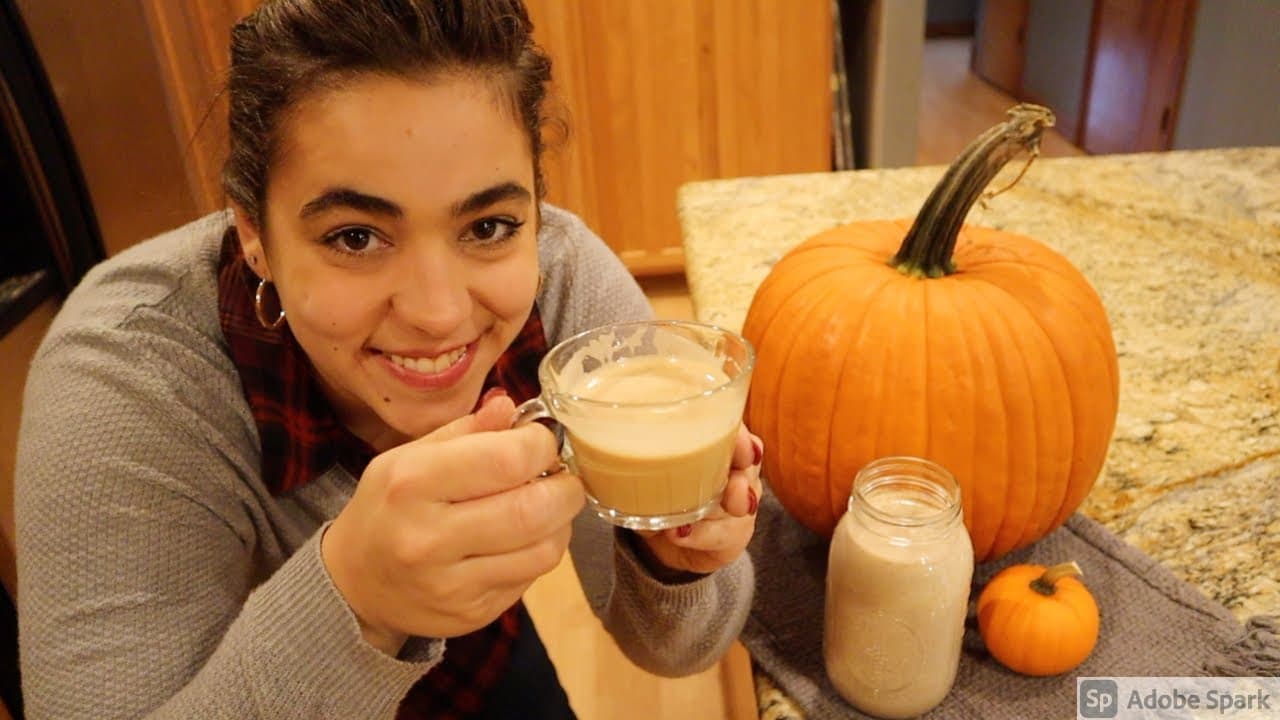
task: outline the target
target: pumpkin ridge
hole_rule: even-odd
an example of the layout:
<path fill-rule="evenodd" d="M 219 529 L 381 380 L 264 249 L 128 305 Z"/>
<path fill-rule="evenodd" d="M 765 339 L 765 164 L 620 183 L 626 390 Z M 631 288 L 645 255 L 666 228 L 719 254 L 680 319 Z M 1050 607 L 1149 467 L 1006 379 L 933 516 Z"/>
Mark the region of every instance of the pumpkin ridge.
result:
<path fill-rule="evenodd" d="M 840 357 L 840 366 L 832 392 L 837 404 L 844 395 L 844 383 L 851 379 L 850 363 L 862 360 L 854 350 L 860 345 L 865 327 L 874 306 L 886 287 L 892 284 L 894 278 L 886 273 L 877 277 L 878 283 L 874 288 L 867 288 L 865 302 L 850 304 L 855 308 L 861 309 L 861 314 L 856 317 L 856 323 L 851 317 L 848 326 L 851 330 L 843 336 L 847 338 L 835 357 Z M 846 506 L 851 492 L 854 474 L 847 474 L 848 481 L 847 485 L 841 481 L 827 483 L 828 495 L 834 517 L 838 519 Z M 839 477 L 835 463 L 837 456 L 836 442 L 841 436 L 837 433 L 834 422 L 828 422 L 828 431 L 826 441 L 826 477 Z M 826 417 L 834 417 L 833 413 Z"/>
<path fill-rule="evenodd" d="M 867 274 L 859 268 L 844 268 L 844 275 L 851 276 L 838 286 L 814 285 L 816 299 L 809 309 L 808 315 L 794 322 L 794 340 L 786 352 L 785 366 L 795 375 L 790 380 L 779 383 L 775 391 L 777 400 L 778 434 L 784 445 L 798 451 L 779 456 L 779 472 L 785 476 L 789 484 L 807 485 L 821 481 L 827 470 L 825 462 L 818 464 L 813 453 L 802 452 L 810 442 L 817 442 L 821 437 L 823 422 L 812 423 L 814 419 L 829 418 L 839 402 L 839 394 L 828 391 L 839 381 L 838 375 L 831 384 L 813 366 L 823 366 L 816 358 L 833 356 L 823 341 L 831 324 L 840 322 L 844 318 L 842 297 L 845 285 L 855 287 L 861 285 L 860 276 Z M 825 527 L 828 522 L 833 528 L 843 510 L 840 506 L 815 495 L 810 495 Z M 829 422 L 825 423 L 828 437 L 832 434 Z"/>
<path fill-rule="evenodd" d="M 1115 423 L 1119 399 L 1119 377 L 1114 345 L 1110 333 L 1110 325 L 1100 300 L 1092 307 L 1081 305 L 1078 288 L 1055 286 L 1054 275 L 1043 278 L 1043 285 L 1054 291 L 1053 306 L 1063 312 L 1074 311 L 1076 318 L 1073 332 L 1065 329 L 1062 323 L 1043 323 L 1053 341 L 1060 362 L 1070 368 L 1067 373 L 1073 419 L 1072 468 L 1064 501 L 1049 527 L 1058 527 L 1072 514 L 1097 482 L 1104 463 Z M 1102 407 L 1098 406 L 1100 395 L 1094 387 L 1098 378 L 1088 376 L 1087 369 L 1094 364 L 1091 358 L 1106 358 L 1104 366 L 1109 391 Z"/>
<path fill-rule="evenodd" d="M 1032 251 L 1010 259 L 982 259 L 975 268 L 971 258 L 965 258 L 972 273 L 986 275 L 987 271 L 994 271 L 998 276 L 1003 265 L 1008 265 L 1015 269 L 1034 268 L 1043 274 L 1057 279 L 1070 288 L 1070 292 L 1060 292 L 1059 297 L 1079 308 L 1084 315 L 1091 315 L 1094 310 L 1102 309 L 1105 316 L 1105 308 L 1096 290 L 1085 275 L 1064 255 L 1050 246 L 1020 234 L 999 230 L 990 230 L 1004 242 L 1016 242 L 1019 249 Z M 1107 323 L 1105 336 L 1110 340 L 1109 323 Z M 1082 298 L 1090 301 L 1085 305 L 1081 304 Z M 1091 324 L 1090 331 L 1099 334 Z"/>
<path fill-rule="evenodd" d="M 787 273 L 772 273 L 758 289 L 751 305 L 755 308 L 768 308 L 776 310 L 761 317 L 761 311 L 749 312 L 743 330 L 744 335 L 757 346 L 757 364 L 748 398 L 748 422 L 761 437 L 776 438 L 776 416 L 772 407 L 773 389 L 754 382 L 754 376 L 767 377 L 772 375 L 774 366 L 786 368 L 771 352 L 761 352 L 760 339 L 770 337 L 778 320 L 782 320 L 781 330 L 785 330 L 791 314 L 784 314 L 780 310 L 805 299 L 813 284 L 814 276 L 819 277 L 838 271 L 838 267 L 815 268 L 813 274 L 801 271 L 810 269 L 807 265 L 796 266 L 794 260 L 788 262 L 789 254 L 777 264 L 787 263 Z M 766 465 L 775 470 L 777 458 L 771 451 L 766 458 Z M 769 409 L 753 412 L 757 405 L 762 405 Z M 762 325 L 759 331 L 754 328 Z"/>
<path fill-rule="evenodd" d="M 878 286 L 874 295 L 866 304 L 863 319 L 850 343 L 842 361 L 838 394 L 843 398 L 853 393 L 860 405 L 845 404 L 831 419 L 828 462 L 829 477 L 834 479 L 824 493 L 829 497 L 848 496 L 855 476 L 862 467 L 883 454 L 879 451 L 877 429 L 892 391 L 884 370 L 893 351 L 893 342 L 885 339 L 882 324 L 889 303 L 897 296 L 892 290 L 900 281 L 887 266 L 875 266 L 884 268 L 886 280 Z M 849 393 L 845 390 L 846 383 L 853 383 L 857 389 Z"/>
<path fill-rule="evenodd" d="M 885 317 L 898 321 L 882 321 L 881 333 L 886 336 L 885 347 L 889 359 L 881 367 L 881 381 L 886 390 L 874 411 L 875 425 L 873 458 L 896 455 L 923 456 L 927 435 L 922 429 L 928 420 L 924 384 L 927 372 L 926 339 L 919 322 L 923 317 L 924 286 L 918 278 L 909 278 L 899 283 L 897 292 L 889 295 L 889 300 L 898 303 Z"/>
<path fill-rule="evenodd" d="M 893 297 L 889 289 L 897 284 L 891 280 L 883 284 L 867 307 L 864 316 L 842 362 L 840 394 L 846 397 L 852 394 L 858 404 L 847 403 L 842 411 L 832 417 L 831 453 L 828 459 L 829 473 L 839 491 L 837 496 L 848 491 L 858 471 L 876 457 L 876 427 L 887 392 L 884 367 L 891 344 L 883 339 L 881 319 Z M 827 487 L 826 494 L 830 495 L 836 491 Z"/>
<path fill-rule="evenodd" d="M 1024 400 L 1027 417 L 1025 441 L 1012 444 L 1024 453 L 1025 475 L 1009 477 L 1010 486 L 1019 490 L 1018 496 L 1025 498 L 1026 514 L 1007 513 L 1004 521 L 997 532 L 994 555 L 1001 556 L 1021 546 L 1020 542 L 1034 522 L 1047 498 L 1058 494 L 1055 489 L 1066 482 L 1055 477 L 1052 466 L 1046 469 L 1041 461 L 1042 443 L 1040 433 L 1053 424 L 1052 412 L 1045 418 L 1043 403 L 1039 402 L 1037 388 L 1043 387 L 1044 378 L 1036 376 L 1041 367 L 1040 348 L 1028 346 L 1027 334 L 1040 329 L 1033 314 L 1027 313 L 1014 325 L 1014 319 L 1002 312 L 996 316 L 1006 323 L 1009 336 L 1014 339 L 1012 356 L 1024 382 Z M 1019 303 L 1002 291 L 993 292 L 994 288 L 988 286 L 983 288 L 987 295 L 999 295 L 1007 313 L 1012 307 L 1025 311 Z"/>
<path fill-rule="evenodd" d="M 1042 282 L 1052 279 L 1057 280 L 1070 291 L 1058 292 L 1058 300 L 1068 302 L 1083 315 L 1093 315 L 1095 310 L 1100 309 L 1105 310 L 1100 297 L 1084 275 L 1076 268 L 1059 264 L 1015 263 L 1007 260 L 1007 264 L 1034 267 L 1042 273 L 1037 279 Z M 1088 330 L 1097 337 L 1111 340 L 1109 321 L 1105 327 L 1108 332 L 1100 333 L 1092 324 Z M 999 263 L 984 263 L 983 269 L 996 271 L 1006 260 Z M 1081 298 L 1089 297 L 1090 303 L 1082 305 Z M 1115 376 L 1110 378 L 1115 385 Z M 980 272 L 984 277 L 987 272 Z"/>
<path fill-rule="evenodd" d="M 973 384 L 963 399 L 966 407 L 956 407 L 951 411 L 964 412 L 973 424 L 972 445 L 968 450 L 970 474 L 966 477 L 956 476 L 961 487 L 967 525 L 974 548 L 975 557 L 979 562 L 987 558 L 995 533 L 1004 515 L 1002 507 L 1005 486 L 995 487 L 988 473 L 984 472 L 984 459 L 996 454 L 1003 458 L 1006 454 L 1007 421 L 1001 397 L 998 405 L 992 402 L 992 388 L 999 389 L 998 369 L 994 359 L 994 347 L 966 283 L 958 281 L 952 289 L 952 300 L 957 309 L 957 316 L 965 329 Z M 967 496 L 963 496 L 964 490 L 972 490 Z"/>
<path fill-rule="evenodd" d="M 1046 306 L 1058 312 L 1071 315 L 1070 322 L 1045 320 L 1037 324 L 1046 332 L 1056 351 L 1058 363 L 1063 367 L 1072 417 L 1071 461 L 1061 503 L 1053 517 L 1044 523 L 1044 528 L 1051 529 L 1062 524 L 1078 506 L 1096 482 L 1102 468 L 1118 408 L 1118 387 L 1114 345 L 1111 340 L 1105 309 L 1083 275 L 1062 258 L 1061 272 L 1043 273 L 1034 278 L 1034 289 L 1052 297 Z M 1111 401 L 1100 413 L 1092 408 L 1090 401 L 1099 394 L 1090 386 L 1097 380 L 1082 376 L 1094 357 L 1105 357 Z M 1025 295 L 1033 280 L 1022 273 L 1003 274 L 978 271 L 973 277 L 981 277 L 989 282 L 991 277 L 998 277 L 1006 283 L 993 283 L 1012 296 L 1020 296 L 1009 284 L 1015 282 Z M 1083 289 L 1095 300 L 1092 306 L 1082 303 Z M 1082 342 L 1090 346 L 1082 350 Z"/>
<path fill-rule="evenodd" d="M 1086 612 L 1082 605 L 1083 599 L 1075 599 L 1075 595 L 1087 595 L 1091 596 L 1086 586 L 1077 579 L 1075 585 L 1070 589 L 1073 594 L 1073 602 L 1067 604 L 1071 615 L 1074 619 L 1082 625 L 1091 626 L 1096 626 L 1100 632 L 1101 626 L 1101 622 L 1100 613 L 1094 612 Z M 1094 601 L 1094 607 L 1096 610 L 1096 601 Z"/>
<path fill-rule="evenodd" d="M 779 312 L 766 329 L 771 342 L 779 342 L 787 350 L 782 353 L 769 352 L 770 363 L 764 367 L 767 376 L 772 374 L 775 365 L 780 373 L 789 367 L 792 355 L 803 336 L 800 330 L 801 322 L 795 322 L 795 317 L 806 318 L 822 299 L 823 295 L 815 295 L 814 291 L 824 286 L 814 280 L 838 273 L 844 269 L 839 265 L 829 264 L 812 275 L 794 272 L 793 276 L 806 278 L 804 282 L 796 282 L 784 303 L 779 303 L 774 307 L 786 307 L 793 312 L 784 317 Z M 793 475 L 789 470 L 792 463 L 789 450 L 794 451 L 787 442 L 774 442 L 765 456 L 769 483 L 789 512 L 805 515 L 812 512 L 821 512 L 822 508 L 801 493 L 788 492 L 804 485 L 804 479 Z M 756 395 L 756 402 L 748 401 L 748 425 L 755 426 L 758 419 L 763 419 L 759 432 L 766 438 L 783 438 L 788 431 L 783 420 L 784 408 L 782 395 L 783 380 L 778 386 L 766 387 L 753 382 L 752 393 Z M 761 357 L 764 353 L 757 352 L 757 373 L 761 368 Z M 773 330 L 773 323 L 779 320 L 783 321 L 778 330 Z M 779 487 L 783 489 L 782 493 L 776 492 Z M 796 504 L 803 502 L 803 507 Z"/>
<path fill-rule="evenodd" d="M 953 296 L 960 281 L 958 276 L 933 280 L 926 286 L 931 298 L 926 307 L 926 336 L 930 345 L 928 355 L 927 403 L 930 408 L 948 408 L 930 423 L 926 444 L 926 457 L 933 459 L 951 472 L 960 488 L 966 529 L 973 526 L 974 481 L 975 428 L 971 419 L 974 415 L 971 398 L 974 390 L 969 380 L 976 372 L 972 356 L 974 348 Z M 940 338 L 942 351 L 934 349 Z"/>
<path fill-rule="evenodd" d="M 970 283 L 989 297 L 999 297 L 1006 314 L 996 315 L 1010 324 L 1009 311 L 1021 313 L 1017 328 L 1009 326 L 1027 383 L 1031 434 L 1028 444 L 1032 465 L 1030 477 L 1026 479 L 1011 477 L 1010 482 L 1027 482 L 1032 491 L 1029 516 L 1012 525 L 1017 536 L 997 543 L 993 554 L 998 555 L 1025 546 L 1052 529 L 1050 523 L 1061 510 L 1071 478 L 1075 420 L 1079 415 L 1072 406 L 1067 376 L 1056 339 L 1048 330 L 1044 318 L 1017 293 L 985 276 L 970 276 Z M 1055 421 L 1066 407 L 1070 410 L 1072 423 Z M 1003 526 L 997 537 L 1004 537 L 1006 532 Z"/>
<path fill-rule="evenodd" d="M 990 295 L 981 284 L 966 281 L 965 288 L 976 306 L 986 308 L 979 322 L 985 333 L 995 366 L 996 391 L 1000 400 L 1005 421 L 1000 469 L 996 470 L 994 455 L 989 477 L 1001 473 L 1003 482 L 995 504 L 1002 509 L 988 540 L 984 535 L 983 559 L 1003 555 L 1012 545 L 1007 535 L 1030 520 L 1034 499 L 1027 494 L 1034 493 L 1035 484 L 1026 478 L 1036 478 L 1035 456 L 1028 448 L 1035 438 L 1031 429 L 1035 414 L 1025 401 L 1032 394 L 1032 384 L 1026 368 L 1026 358 L 1022 355 L 1019 330 L 1011 325 L 1002 304 Z M 989 480 L 982 487 L 991 487 Z"/>
<path fill-rule="evenodd" d="M 1030 526 L 1016 547 L 1022 547 L 1047 533 L 1065 521 L 1064 508 L 1071 508 L 1072 513 L 1075 506 L 1069 500 L 1072 485 L 1084 482 L 1091 488 L 1097 476 L 1091 478 L 1079 468 L 1077 444 L 1086 440 L 1087 436 L 1082 429 L 1097 422 L 1080 404 L 1077 391 L 1072 386 L 1076 362 L 1070 370 L 1064 361 L 1073 355 L 1072 347 L 1079 345 L 1078 329 L 1091 327 L 1091 321 L 1072 303 L 1064 301 L 1062 293 L 1054 292 L 1050 306 L 1065 313 L 1070 312 L 1073 316 L 1070 322 L 1053 321 L 1021 299 L 1021 294 L 1008 287 L 992 283 L 992 286 L 1019 302 L 1035 320 L 1035 325 L 1052 350 L 1048 355 L 1057 369 L 1056 377 L 1064 397 L 1057 399 L 1063 402 L 1057 406 L 1059 412 L 1069 412 L 1071 422 L 1061 424 L 1070 431 L 1063 447 L 1065 461 L 1060 486 L 1054 494 L 1051 513 L 1036 515 L 1043 519 L 1035 526 Z"/>

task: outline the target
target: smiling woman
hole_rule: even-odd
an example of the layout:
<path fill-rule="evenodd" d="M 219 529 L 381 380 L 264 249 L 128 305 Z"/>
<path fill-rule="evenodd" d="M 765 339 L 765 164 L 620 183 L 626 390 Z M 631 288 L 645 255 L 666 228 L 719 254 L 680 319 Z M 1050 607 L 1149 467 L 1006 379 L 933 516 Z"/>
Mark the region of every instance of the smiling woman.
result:
<path fill-rule="evenodd" d="M 644 536 L 610 528 L 584 512 L 582 482 L 566 470 L 533 482 L 558 456 L 553 434 L 537 424 L 512 429 L 514 403 L 538 394 L 536 367 L 550 345 L 594 326 L 651 316 L 639 288 L 604 244 L 571 214 L 541 202 L 542 107 L 550 71 L 519 0 L 269 0 L 234 29 L 229 83 L 231 151 L 223 175 L 231 208 L 136 246 L 94 269 L 68 300 L 32 364 L 24 406 L 16 479 L 23 678 L 27 718 L 234 717 L 570 717 L 574 715 L 520 596 L 569 550 L 592 608 L 633 662 L 664 676 L 693 673 L 718 660 L 742 627 L 752 594 L 752 568 L 744 550 L 753 532 L 762 446 L 740 427 L 722 506 L 698 524 Z"/>
<path fill-rule="evenodd" d="M 538 283 L 534 165 L 527 134 L 506 109 L 498 87 L 483 78 L 440 75 L 427 80 L 366 76 L 346 83 L 296 107 L 280 131 L 290 140 L 269 175 L 260 228 L 242 206 L 236 208 L 236 232 L 253 271 L 276 289 L 292 330 L 343 424 L 378 451 L 426 434 L 472 410 L 487 373 L 528 320 Z"/>

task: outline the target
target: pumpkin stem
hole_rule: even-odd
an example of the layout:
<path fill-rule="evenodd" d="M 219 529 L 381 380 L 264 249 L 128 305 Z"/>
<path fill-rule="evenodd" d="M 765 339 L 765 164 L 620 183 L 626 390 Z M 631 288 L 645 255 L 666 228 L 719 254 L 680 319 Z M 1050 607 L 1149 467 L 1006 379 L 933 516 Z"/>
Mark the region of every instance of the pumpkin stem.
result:
<path fill-rule="evenodd" d="M 1083 577 L 1082 570 L 1074 560 L 1048 567 L 1041 576 L 1031 581 L 1030 586 L 1032 590 L 1046 596 L 1052 596 L 1056 591 L 1056 583 L 1061 579 L 1068 576 Z"/>
<path fill-rule="evenodd" d="M 969 144 L 948 170 L 926 200 L 896 255 L 889 261 L 891 265 L 908 276 L 937 278 L 956 272 L 952 257 L 963 221 L 988 184 L 1011 159 L 1024 150 L 1030 152 L 1033 159 L 1039 152 L 1039 142 L 1045 128 L 1053 126 L 1055 119 L 1052 111 L 1045 107 L 1024 102 L 1008 110 L 1009 120 L 989 129 Z"/>

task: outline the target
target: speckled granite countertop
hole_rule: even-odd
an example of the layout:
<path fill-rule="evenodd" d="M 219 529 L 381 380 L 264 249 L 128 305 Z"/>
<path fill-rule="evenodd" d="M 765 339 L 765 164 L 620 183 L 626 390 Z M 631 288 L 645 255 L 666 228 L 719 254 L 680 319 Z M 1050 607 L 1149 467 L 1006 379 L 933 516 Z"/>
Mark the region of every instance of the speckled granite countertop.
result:
<path fill-rule="evenodd" d="M 1103 473 L 1081 510 L 1164 564 L 1244 619 L 1258 613 L 1280 614 L 1280 148 L 1237 149 L 1038 160 L 1016 187 L 972 212 L 967 221 L 1027 234 L 1064 253 L 1095 286 L 1109 314 L 1119 356 L 1121 386 L 1118 424 Z M 783 253 L 819 231 L 854 220 L 912 217 L 945 168 L 927 167 L 695 182 L 682 186 L 678 199 L 691 297 L 699 319 L 740 330 L 756 287 Z M 991 186 L 1001 187 L 1022 164 L 1015 160 Z"/>

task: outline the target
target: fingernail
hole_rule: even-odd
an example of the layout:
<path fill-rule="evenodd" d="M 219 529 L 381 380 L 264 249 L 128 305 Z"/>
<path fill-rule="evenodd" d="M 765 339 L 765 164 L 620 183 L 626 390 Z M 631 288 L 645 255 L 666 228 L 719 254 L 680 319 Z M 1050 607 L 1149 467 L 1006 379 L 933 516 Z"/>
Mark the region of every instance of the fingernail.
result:
<path fill-rule="evenodd" d="M 506 389 L 500 386 L 494 386 L 485 392 L 482 396 L 480 401 L 480 405 L 484 405 L 488 401 L 497 397 L 505 397 L 509 395 Z"/>
<path fill-rule="evenodd" d="M 692 525 L 683 525 L 676 528 L 676 533 L 678 537 L 683 538 L 688 537 L 692 532 Z"/>
<path fill-rule="evenodd" d="M 755 489 L 748 487 L 748 515 L 756 515 L 758 508 L 758 499 Z"/>
<path fill-rule="evenodd" d="M 751 441 L 753 452 L 753 463 L 751 464 L 758 466 L 762 462 L 763 452 L 762 444 L 757 440 L 753 438 Z"/>

